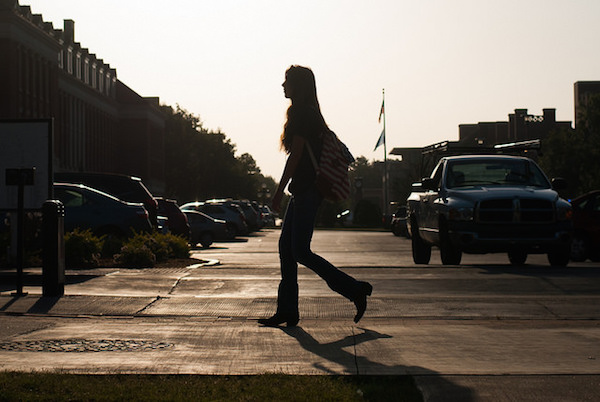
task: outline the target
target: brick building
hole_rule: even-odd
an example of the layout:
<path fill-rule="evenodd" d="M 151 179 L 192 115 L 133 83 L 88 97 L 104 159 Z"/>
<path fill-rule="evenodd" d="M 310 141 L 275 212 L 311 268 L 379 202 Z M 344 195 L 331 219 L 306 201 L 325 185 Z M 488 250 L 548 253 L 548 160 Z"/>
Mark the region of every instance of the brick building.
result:
<path fill-rule="evenodd" d="M 160 193 L 164 191 L 164 152 L 165 120 L 159 108 L 158 98 L 144 98 L 117 79 L 117 70 L 75 40 L 74 20 L 65 20 L 63 29 L 54 29 L 52 22 L 45 22 L 40 14 L 32 14 L 30 7 L 19 5 L 18 0 L 0 0 L 0 119 L 27 119 L 54 118 L 54 171 L 81 171 L 117 173 L 139 176 L 153 192 Z"/>
<path fill-rule="evenodd" d="M 531 140 L 538 139 L 543 140 L 553 131 L 559 129 L 571 129 L 571 121 L 556 121 L 556 110 L 547 108 L 549 109 L 543 109 L 543 115 L 532 115 L 528 113 L 527 109 L 515 109 L 514 113 L 508 115 L 508 121 L 490 122 L 481 122 L 474 124 L 459 124 L 459 144 L 462 146 L 476 146 L 481 145 L 490 147 L 498 144 Z"/>

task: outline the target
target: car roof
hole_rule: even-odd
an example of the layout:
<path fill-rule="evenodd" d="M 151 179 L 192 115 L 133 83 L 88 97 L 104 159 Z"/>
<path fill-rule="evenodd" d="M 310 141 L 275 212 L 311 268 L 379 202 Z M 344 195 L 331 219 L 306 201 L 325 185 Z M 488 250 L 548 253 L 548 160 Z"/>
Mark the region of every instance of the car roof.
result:
<path fill-rule="evenodd" d="M 160 203 L 168 204 L 172 204 L 177 205 L 177 201 L 172 199 L 169 199 L 161 197 L 155 197 L 156 200 Z"/>
<path fill-rule="evenodd" d="M 577 202 L 581 201 L 581 200 L 595 195 L 599 193 L 600 193 L 600 190 L 593 190 L 588 192 L 587 192 L 576 197 L 572 199 L 572 202 L 576 203 Z"/>
<path fill-rule="evenodd" d="M 207 214 L 200 211 L 190 210 L 182 210 L 183 213 L 187 215 L 192 215 L 190 216 L 197 215 L 202 216 L 209 219 L 213 221 L 217 219 Z"/>
<path fill-rule="evenodd" d="M 531 159 L 526 157 L 521 156 L 507 155 L 491 155 L 482 154 L 478 155 L 471 155 L 449 156 L 443 157 L 440 159 L 449 161 L 462 160 L 508 160 L 512 159 L 512 160 L 516 159 L 521 160 L 531 161 Z"/>
<path fill-rule="evenodd" d="M 112 173 L 92 172 L 54 172 L 55 176 L 59 177 L 70 178 L 108 178 L 128 180 L 141 181 L 140 177 L 121 174 Z"/>
<path fill-rule="evenodd" d="M 81 189 L 100 195 L 120 202 L 124 202 L 125 201 L 121 200 L 113 195 L 109 194 L 97 189 L 82 184 L 66 183 L 65 183 L 56 182 L 52 184 L 56 187 L 62 187 L 67 189 L 72 188 Z"/>

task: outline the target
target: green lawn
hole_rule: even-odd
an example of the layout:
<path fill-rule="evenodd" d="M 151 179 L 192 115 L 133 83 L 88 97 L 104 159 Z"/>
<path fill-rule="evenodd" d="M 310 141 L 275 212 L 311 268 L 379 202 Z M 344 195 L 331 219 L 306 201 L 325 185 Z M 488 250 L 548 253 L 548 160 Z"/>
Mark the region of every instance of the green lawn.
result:
<path fill-rule="evenodd" d="M 416 387 L 412 378 L 407 376 L 300 376 L 278 375 L 236 376 L 166 375 L 79 375 L 73 374 L 0 372 L 0 401 L 61 401 L 65 400 L 88 401 L 142 401 L 157 400 L 180 401 L 341 401 L 422 401 L 421 395 Z"/>

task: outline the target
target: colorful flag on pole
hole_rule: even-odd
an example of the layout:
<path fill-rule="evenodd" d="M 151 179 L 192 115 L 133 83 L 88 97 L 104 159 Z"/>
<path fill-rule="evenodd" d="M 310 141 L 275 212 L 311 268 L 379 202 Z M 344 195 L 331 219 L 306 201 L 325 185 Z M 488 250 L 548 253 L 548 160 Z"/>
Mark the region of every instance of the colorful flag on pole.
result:
<path fill-rule="evenodd" d="M 377 121 L 381 122 L 382 115 L 385 113 L 384 108 L 384 101 L 382 101 L 381 110 L 380 108 L 379 120 Z"/>
<path fill-rule="evenodd" d="M 380 146 L 385 144 L 386 140 L 385 135 L 385 128 L 384 128 L 381 133 L 376 145 L 374 149 L 374 151 Z"/>

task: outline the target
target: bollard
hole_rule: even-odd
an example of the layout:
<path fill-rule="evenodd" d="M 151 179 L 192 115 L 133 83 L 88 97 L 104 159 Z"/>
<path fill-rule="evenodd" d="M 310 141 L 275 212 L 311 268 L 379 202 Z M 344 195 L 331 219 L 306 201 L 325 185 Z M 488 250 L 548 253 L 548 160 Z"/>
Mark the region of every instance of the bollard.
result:
<path fill-rule="evenodd" d="M 59 200 L 48 200 L 43 204 L 42 209 L 43 219 L 42 224 L 43 242 L 44 240 L 43 253 L 43 276 L 42 280 L 43 296 L 57 297 L 64 296 L 65 272 L 64 230 L 64 206 Z"/>

